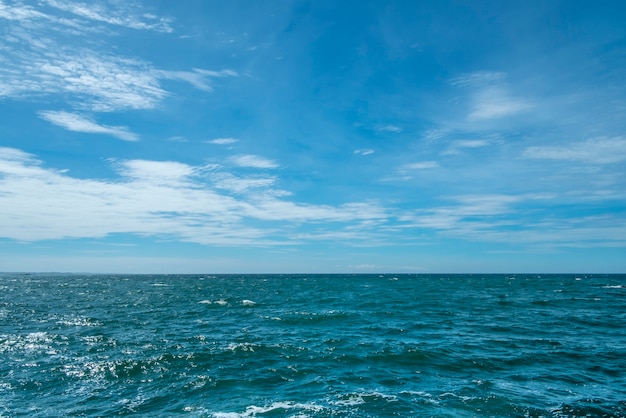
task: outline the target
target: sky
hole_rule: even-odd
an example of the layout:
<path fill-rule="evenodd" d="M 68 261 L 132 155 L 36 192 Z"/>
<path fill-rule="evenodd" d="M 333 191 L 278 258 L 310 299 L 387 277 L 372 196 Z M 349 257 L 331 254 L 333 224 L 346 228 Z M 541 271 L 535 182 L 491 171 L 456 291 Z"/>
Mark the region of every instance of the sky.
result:
<path fill-rule="evenodd" d="M 146 273 L 626 273 L 626 4 L 623 0 L 433 1 L 269 0 L 265 1 L 161 0 L 140 1 L 0 0 L 0 271 Z"/>

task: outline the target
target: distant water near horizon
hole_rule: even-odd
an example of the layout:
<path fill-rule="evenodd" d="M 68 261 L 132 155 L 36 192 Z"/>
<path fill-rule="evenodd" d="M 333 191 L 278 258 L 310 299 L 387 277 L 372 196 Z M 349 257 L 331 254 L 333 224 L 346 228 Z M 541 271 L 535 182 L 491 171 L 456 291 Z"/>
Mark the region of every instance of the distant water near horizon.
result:
<path fill-rule="evenodd" d="M 122 275 L 5 274 L 0 274 L 0 417 L 126 416 L 267 417 L 626 417 L 626 275 Z"/>

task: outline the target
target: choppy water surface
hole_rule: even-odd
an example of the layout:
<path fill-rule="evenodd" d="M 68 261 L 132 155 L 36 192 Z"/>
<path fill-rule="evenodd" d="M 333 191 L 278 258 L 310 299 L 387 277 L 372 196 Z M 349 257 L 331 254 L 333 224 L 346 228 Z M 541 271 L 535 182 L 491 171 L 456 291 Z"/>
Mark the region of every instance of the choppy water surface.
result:
<path fill-rule="evenodd" d="M 494 416 L 566 417 L 573 416 L 626 416 L 626 276 L 383 275 L 281 276 L 166 276 L 30 275 L 0 274 L 0 417 L 26 416 L 33 417 L 142 415 L 149 416 L 242 417 L 254 416 L 333 417 L 438 416 L 451 417 Z"/>

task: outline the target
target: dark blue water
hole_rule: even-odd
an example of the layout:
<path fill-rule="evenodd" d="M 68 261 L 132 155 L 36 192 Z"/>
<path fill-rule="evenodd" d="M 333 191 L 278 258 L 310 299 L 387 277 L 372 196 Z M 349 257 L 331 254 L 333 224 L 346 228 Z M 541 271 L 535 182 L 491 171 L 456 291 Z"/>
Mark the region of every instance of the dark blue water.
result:
<path fill-rule="evenodd" d="M 29 275 L 1 274 L 0 279 L 0 417 L 116 416 L 121 415 L 218 417 L 358 417 L 413 416 L 462 417 L 487 416 L 570 417 L 626 417 L 626 276 L 435 275 L 219 276 L 167 276 Z"/>

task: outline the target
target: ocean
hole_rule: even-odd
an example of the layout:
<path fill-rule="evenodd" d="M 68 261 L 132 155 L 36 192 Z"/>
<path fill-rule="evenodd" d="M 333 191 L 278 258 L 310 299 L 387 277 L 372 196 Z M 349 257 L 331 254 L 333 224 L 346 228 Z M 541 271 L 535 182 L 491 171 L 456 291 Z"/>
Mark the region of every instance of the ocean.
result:
<path fill-rule="evenodd" d="M 110 416 L 277 417 L 626 417 L 626 275 L 124 275 L 10 274 L 0 274 L 0 417 L 106 417 Z"/>

